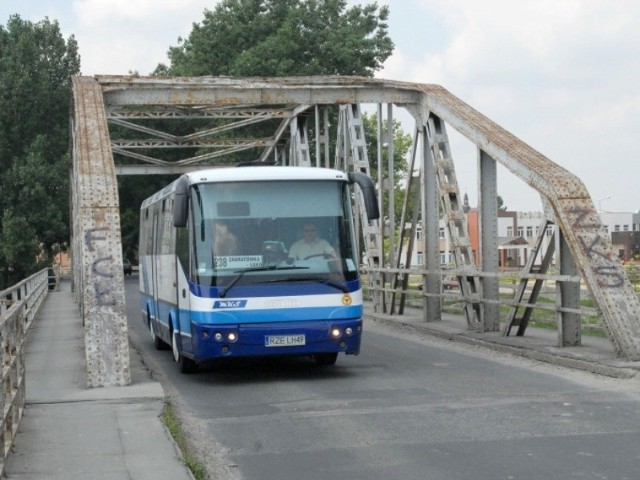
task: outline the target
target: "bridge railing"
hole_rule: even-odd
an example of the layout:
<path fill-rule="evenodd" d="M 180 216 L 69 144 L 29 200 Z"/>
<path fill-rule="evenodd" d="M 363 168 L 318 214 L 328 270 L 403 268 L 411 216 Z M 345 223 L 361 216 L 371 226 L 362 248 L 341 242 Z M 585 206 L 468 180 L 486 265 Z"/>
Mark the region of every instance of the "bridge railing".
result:
<path fill-rule="evenodd" d="M 0 358 L 2 369 L 0 400 L 1 411 L 3 415 L 0 430 L 0 476 L 3 476 L 5 461 L 14 441 L 25 404 L 25 369 L 24 346 L 27 333 L 40 307 L 48 292 L 49 271 L 45 269 L 5 290 L 0 291 Z"/>
<path fill-rule="evenodd" d="M 463 293 L 455 280 L 456 276 L 466 274 L 463 270 L 453 268 L 445 270 L 432 271 L 420 268 L 377 268 L 362 266 L 366 293 L 371 294 L 375 292 L 384 296 L 384 303 L 389 311 L 401 315 L 405 306 L 420 308 L 425 314 L 425 321 L 428 321 L 423 304 L 425 298 L 435 296 L 441 298 L 444 305 L 444 312 L 464 314 L 462 307 L 465 303 L 494 304 L 499 306 L 499 323 L 503 329 L 509 309 L 530 309 L 541 313 L 532 315 L 531 321 L 543 325 L 557 327 L 558 314 L 564 312 L 574 313 L 581 317 L 581 329 L 602 336 L 606 336 L 606 330 L 600 318 L 601 313 L 597 306 L 588 306 L 594 304 L 588 293 L 580 276 L 574 275 L 546 274 L 526 273 L 521 271 L 477 272 L 472 273 L 480 278 L 498 278 L 500 287 L 500 300 L 492 300 L 476 297 L 470 298 Z M 518 299 L 516 293 L 518 282 L 524 278 L 544 280 L 544 285 L 540 292 L 540 297 L 546 300 L 535 303 L 529 303 L 526 298 Z M 556 285 L 562 283 L 576 285 L 580 288 L 584 302 L 576 308 L 563 307 L 557 300 L 557 292 Z M 443 289 L 440 293 L 432 294 L 422 290 L 423 278 L 429 274 L 443 276 L 442 284 Z M 391 279 L 394 274 L 409 278 L 404 287 L 400 281 L 395 288 Z M 381 282 L 372 281 L 372 275 L 378 275 L 385 279 Z"/>

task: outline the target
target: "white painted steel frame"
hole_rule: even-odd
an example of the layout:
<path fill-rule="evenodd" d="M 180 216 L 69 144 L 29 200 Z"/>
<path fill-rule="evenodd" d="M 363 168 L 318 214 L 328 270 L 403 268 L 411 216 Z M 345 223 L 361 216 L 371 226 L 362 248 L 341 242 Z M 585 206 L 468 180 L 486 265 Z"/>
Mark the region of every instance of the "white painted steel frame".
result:
<path fill-rule="evenodd" d="M 640 360 L 640 304 L 622 267 L 615 256 L 592 199 L 579 179 L 502 128 L 440 86 L 355 77 L 238 78 L 152 78 L 99 76 L 74 78 L 74 173 L 73 188 L 74 218 L 73 247 L 82 253 L 74 257 L 80 264 L 74 266 L 75 282 L 89 299 L 96 294 L 90 266 L 97 258 L 83 244 L 87 230 L 103 227 L 107 253 L 115 262 L 120 259 L 119 242 L 119 220 L 115 187 L 115 169 L 107 131 L 105 110 L 120 111 L 121 107 L 157 112 L 166 107 L 174 112 L 193 107 L 204 109 L 264 107 L 294 109 L 298 106 L 350 105 L 368 103 L 394 105 L 406 108 L 416 119 L 417 131 L 422 133 L 430 115 L 434 114 L 477 146 L 480 159 L 492 158 L 540 193 L 566 243 L 566 248 L 598 307 L 616 350 L 630 360 Z M 439 320 L 441 301 L 435 296 L 440 294 L 437 202 L 434 198 L 434 173 L 430 168 L 428 145 L 424 145 L 423 154 L 422 204 L 424 233 L 429 254 L 426 258 L 428 272 L 424 284 L 426 315 L 428 320 Z M 111 323 L 120 324 L 117 308 L 104 313 L 85 303 L 82 308 L 86 320 L 95 314 L 100 320 L 88 320 L 98 337 L 105 334 Z M 480 164 L 482 204 L 488 205 L 493 194 L 484 190 L 492 188 L 492 173 L 484 173 L 484 160 Z M 486 235 L 483 240 L 488 249 L 493 241 L 491 219 L 480 219 Z M 125 363 L 112 356 L 108 361 L 109 365 L 124 370 L 114 376 L 124 379 Z M 113 300 L 118 297 L 120 279 L 113 271 Z M 482 269 L 495 270 L 494 259 L 489 259 Z M 577 324 L 562 312 L 562 319 L 575 328 Z M 491 293 L 485 292 L 482 301 L 495 295 L 494 286 L 490 286 Z M 495 325 L 486 319 L 483 328 L 493 330 Z M 122 343 L 118 339 L 116 352 L 121 352 Z M 123 331 L 119 326 L 115 331 L 120 339 Z M 486 210 L 481 215 L 492 217 L 492 212 Z M 492 285 L 485 281 L 483 287 Z"/>

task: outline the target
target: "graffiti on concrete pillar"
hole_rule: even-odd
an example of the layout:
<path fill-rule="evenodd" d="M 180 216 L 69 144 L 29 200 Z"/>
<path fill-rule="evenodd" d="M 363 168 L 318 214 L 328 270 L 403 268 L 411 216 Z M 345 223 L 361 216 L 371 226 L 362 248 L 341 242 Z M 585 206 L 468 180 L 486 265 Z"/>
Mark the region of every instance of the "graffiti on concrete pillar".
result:
<path fill-rule="evenodd" d="M 101 263 L 109 262 L 109 264 L 113 264 L 113 255 L 108 256 L 99 258 L 94 261 L 91 266 L 93 273 L 103 277 L 112 278 L 113 274 L 111 272 L 108 268 L 111 265 L 106 265 L 107 269 L 102 271 L 99 267 Z"/>
<path fill-rule="evenodd" d="M 95 259 L 91 264 L 91 271 L 96 277 L 94 284 L 94 289 L 98 306 L 115 306 L 117 302 L 112 295 L 112 284 L 107 280 L 113 278 L 113 265 L 114 259 L 112 255 L 102 256 Z M 86 230 L 85 236 L 85 245 L 90 252 L 97 252 L 99 244 L 106 241 L 108 237 L 100 232 L 108 231 L 108 227 L 99 227 Z"/>
<path fill-rule="evenodd" d="M 92 228 L 87 230 L 85 234 L 85 244 L 89 251 L 91 252 L 95 251 L 94 244 L 95 241 L 105 241 L 107 236 L 100 236 L 94 235 L 98 232 L 108 231 L 108 227 L 99 227 L 97 228 Z"/>
<path fill-rule="evenodd" d="M 95 282 L 94 287 L 96 293 L 97 305 L 100 306 L 115 306 L 117 302 L 111 295 L 111 290 L 108 285 L 103 282 Z"/>
<path fill-rule="evenodd" d="M 591 258 L 602 259 L 606 262 L 609 262 L 611 259 L 611 254 L 607 250 L 607 246 L 604 240 L 599 236 L 594 237 L 585 238 L 581 237 L 578 237 L 583 249 L 587 254 Z"/>
<path fill-rule="evenodd" d="M 581 248 L 588 258 L 592 260 L 594 264 L 598 264 L 593 269 L 594 273 L 598 276 L 598 284 L 604 288 L 617 288 L 623 286 L 625 282 L 623 274 L 615 258 L 612 253 L 604 233 L 601 222 L 597 220 L 593 220 L 592 215 L 598 215 L 594 209 L 587 208 L 568 209 L 568 213 L 575 215 L 575 220 L 572 224 L 572 228 L 576 234 Z"/>

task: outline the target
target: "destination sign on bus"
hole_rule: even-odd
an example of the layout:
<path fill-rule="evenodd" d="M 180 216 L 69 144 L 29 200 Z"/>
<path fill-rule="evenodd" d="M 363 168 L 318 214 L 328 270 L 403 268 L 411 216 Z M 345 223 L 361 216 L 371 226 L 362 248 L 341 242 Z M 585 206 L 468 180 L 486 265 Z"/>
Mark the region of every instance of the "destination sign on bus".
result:
<path fill-rule="evenodd" d="M 263 264 L 263 259 L 262 255 L 237 255 L 233 256 L 218 256 L 214 257 L 214 265 L 216 269 L 242 269 L 258 267 Z"/>

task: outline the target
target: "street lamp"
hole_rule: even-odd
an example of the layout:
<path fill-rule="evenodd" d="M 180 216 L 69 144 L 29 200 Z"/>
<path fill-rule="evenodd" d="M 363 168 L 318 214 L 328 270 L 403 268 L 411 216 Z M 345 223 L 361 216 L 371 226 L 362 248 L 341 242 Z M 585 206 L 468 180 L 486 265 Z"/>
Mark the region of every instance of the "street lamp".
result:
<path fill-rule="evenodd" d="M 599 207 L 598 210 L 600 213 L 602 210 L 602 201 L 607 200 L 612 198 L 612 195 L 609 195 L 605 197 L 598 200 Z"/>

